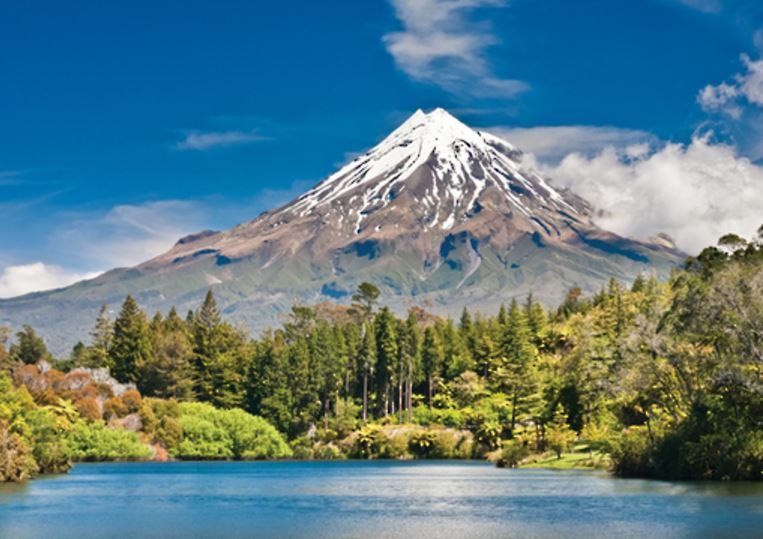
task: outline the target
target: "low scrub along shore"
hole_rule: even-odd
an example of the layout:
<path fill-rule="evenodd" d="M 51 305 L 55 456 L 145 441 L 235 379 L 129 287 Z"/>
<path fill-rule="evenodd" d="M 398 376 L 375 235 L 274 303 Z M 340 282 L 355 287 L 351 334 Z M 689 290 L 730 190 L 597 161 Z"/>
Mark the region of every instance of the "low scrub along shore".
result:
<path fill-rule="evenodd" d="M 181 318 L 175 310 L 149 317 L 129 295 L 112 321 L 108 305 L 100 310 L 89 343 L 78 343 L 67 358 L 54 359 L 31 325 L 15 333 L 0 327 L 0 481 L 22 481 L 38 474 L 64 472 L 77 461 L 195 459 L 488 458 L 500 466 L 608 468 L 617 475 L 677 479 L 761 480 L 763 474 L 763 228 L 752 241 L 729 234 L 690 260 L 665 283 L 644 275 L 631 283 L 612 282 L 590 298 L 573 288 L 559 307 L 548 311 L 531 297 L 511 301 L 494 316 L 464 311 L 458 321 L 443 319 L 414 307 L 402 318 L 381 304 L 381 291 L 371 283 L 361 283 L 351 305 L 295 306 L 284 326 L 255 339 L 222 318 L 211 290 L 198 309 Z"/>

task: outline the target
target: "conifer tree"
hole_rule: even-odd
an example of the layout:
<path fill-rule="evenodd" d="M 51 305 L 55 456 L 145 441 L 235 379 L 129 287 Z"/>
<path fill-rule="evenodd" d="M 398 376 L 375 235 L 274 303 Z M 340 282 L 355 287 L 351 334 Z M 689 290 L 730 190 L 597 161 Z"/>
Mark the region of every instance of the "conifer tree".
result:
<path fill-rule="evenodd" d="M 378 301 L 381 293 L 378 287 L 368 282 L 362 282 L 359 286 L 356 292 L 352 297 L 353 302 L 352 307 L 362 321 L 368 320 L 372 316 L 374 307 Z"/>
<path fill-rule="evenodd" d="M 38 335 L 33 327 L 29 325 L 24 325 L 21 332 L 16 333 L 16 340 L 10 348 L 10 354 L 13 360 L 27 364 L 34 364 L 41 360 L 50 361 L 52 358 L 43 339 Z"/>
<path fill-rule="evenodd" d="M 150 361 L 153 353 L 151 336 L 145 314 L 132 296 L 128 295 L 114 324 L 114 333 L 109 352 L 110 363 L 113 367 L 113 377 L 122 382 L 138 382 L 138 370 L 145 364 Z"/>
<path fill-rule="evenodd" d="M 0 370 L 5 370 L 11 367 L 12 362 L 11 357 L 6 347 L 8 341 L 10 336 L 10 329 L 4 326 L 0 326 Z"/>
<path fill-rule="evenodd" d="M 398 331 L 399 335 L 398 351 L 399 355 L 398 394 L 398 404 L 400 419 L 403 420 L 403 411 L 407 410 L 407 421 L 412 422 L 412 397 L 414 377 L 419 367 L 421 339 L 418 326 L 418 321 L 413 311 L 409 311 L 409 315 Z"/>
<path fill-rule="evenodd" d="M 422 350 L 422 364 L 427 380 L 428 405 L 430 409 L 432 408 L 434 392 L 434 386 L 440 375 L 444 361 L 444 353 L 443 348 L 436 330 L 433 326 L 429 326 L 425 329 Z"/>
<path fill-rule="evenodd" d="M 114 367 L 109 352 L 112 343 L 114 330 L 113 323 L 108 314 L 108 305 L 103 305 L 99 311 L 94 328 L 91 332 L 91 344 L 87 349 L 81 362 L 81 366 L 93 368 L 105 367 L 111 369 Z"/>
<path fill-rule="evenodd" d="M 158 313 L 152 321 L 151 326 L 154 353 L 151 359 L 142 366 L 139 373 L 138 387 L 143 395 L 182 400 L 193 400 L 195 382 L 192 362 L 193 356 L 193 348 L 189 332 L 185 324 L 179 317 L 174 306 L 165 320 Z"/>
<path fill-rule="evenodd" d="M 536 347 L 540 347 L 546 335 L 548 322 L 545 311 L 540 303 L 535 302 L 531 292 L 527 298 L 525 306 L 525 314 L 529 330 L 531 335 L 531 339 Z"/>
<path fill-rule="evenodd" d="M 376 381 L 375 385 L 377 400 L 377 413 L 386 417 L 390 413 L 392 383 L 397 370 L 397 364 L 398 354 L 396 332 L 396 320 L 390 309 L 385 306 L 378 313 L 375 320 L 375 332 L 377 348 L 376 359 Z"/>
<path fill-rule="evenodd" d="M 362 339 L 357 360 L 359 364 L 359 369 L 362 374 L 362 398 L 363 404 L 362 419 L 365 424 L 368 420 L 369 402 L 369 379 L 373 374 L 376 361 L 376 341 L 374 333 L 374 324 L 367 322 L 363 325 L 362 334 Z"/>
<path fill-rule="evenodd" d="M 512 409 L 510 431 L 513 432 L 518 418 L 523 411 L 524 397 L 532 394 L 535 389 L 532 374 L 536 351 L 532 343 L 526 315 L 514 299 L 510 305 L 501 345 L 501 361 L 495 374 L 496 381 L 500 390 L 511 397 Z"/>
<path fill-rule="evenodd" d="M 195 392 L 199 399 L 221 407 L 233 407 L 242 405 L 245 399 L 244 382 L 247 370 L 244 359 L 241 355 L 243 344 L 243 338 L 229 323 L 223 322 L 213 292 L 209 290 L 201 307 L 193 316 L 193 347 L 196 385 Z"/>

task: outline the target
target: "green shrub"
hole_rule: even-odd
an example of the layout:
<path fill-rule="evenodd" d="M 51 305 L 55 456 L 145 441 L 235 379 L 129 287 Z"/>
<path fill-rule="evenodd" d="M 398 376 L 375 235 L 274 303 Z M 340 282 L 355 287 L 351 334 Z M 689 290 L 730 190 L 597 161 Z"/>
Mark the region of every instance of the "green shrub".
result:
<path fill-rule="evenodd" d="M 67 401 L 62 401 L 57 405 L 43 407 L 36 405 L 26 386 L 14 387 L 9 376 L 0 372 L 0 481 L 21 481 L 32 477 L 38 473 L 52 473 L 66 471 L 70 466 L 70 450 L 63 436 L 71 426 L 70 419 L 77 417 L 76 409 Z"/>
<path fill-rule="evenodd" d="M 275 428 L 262 418 L 251 415 L 239 409 L 219 410 L 208 404 L 200 403 L 180 403 L 179 408 L 181 416 L 179 421 L 182 432 L 182 440 L 171 452 L 175 457 L 187 459 L 261 459 L 289 457 L 292 453 L 288 445 Z"/>
<path fill-rule="evenodd" d="M 454 428 L 460 428 L 464 423 L 464 417 L 461 410 L 453 409 L 440 409 L 436 408 L 430 409 L 424 405 L 418 405 L 413 408 L 413 423 L 424 426 L 433 425 L 441 425 Z"/>
<path fill-rule="evenodd" d="M 174 457 L 182 459 L 230 459 L 234 457 L 231 442 L 225 429 L 211 421 L 195 415 L 185 414 L 181 418 L 180 423 L 183 434 L 182 439 L 175 447 L 171 449 L 171 453 Z"/>
<path fill-rule="evenodd" d="M 457 431 L 449 429 L 443 429 L 435 432 L 435 441 L 434 458 L 456 458 L 461 459 L 470 458 L 472 451 L 472 440 L 470 435 L 462 431 Z"/>
<path fill-rule="evenodd" d="M 73 459 L 77 461 L 141 460 L 151 457 L 151 450 L 141 442 L 137 434 L 119 429 L 108 428 L 103 421 L 88 423 L 84 421 L 77 421 L 68 435 L 68 444 L 71 450 Z"/>
<path fill-rule="evenodd" d="M 500 450 L 493 454 L 493 458 L 492 458 L 498 467 L 506 467 L 513 468 L 517 467 L 522 460 L 528 456 L 529 450 L 527 446 L 518 440 L 510 440 L 504 442 Z"/>

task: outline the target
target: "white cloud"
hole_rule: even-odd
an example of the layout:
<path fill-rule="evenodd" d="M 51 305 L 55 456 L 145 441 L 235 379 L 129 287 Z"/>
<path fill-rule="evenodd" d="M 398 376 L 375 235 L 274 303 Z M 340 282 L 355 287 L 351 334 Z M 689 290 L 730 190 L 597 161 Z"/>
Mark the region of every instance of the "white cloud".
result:
<path fill-rule="evenodd" d="M 708 85 L 698 92 L 697 100 L 705 112 L 725 112 L 737 120 L 743 113 L 742 105 L 746 104 L 759 107 L 763 105 L 763 60 L 753 61 L 748 55 L 741 56 L 746 71 L 735 75 L 733 84 L 723 82 L 717 85 Z"/>
<path fill-rule="evenodd" d="M 656 143 L 656 137 L 649 133 L 639 130 L 618 128 L 607 126 L 590 126 L 574 125 L 572 126 L 546 126 L 526 128 L 495 127 L 486 130 L 513 144 L 522 151 L 533 154 L 540 160 L 547 163 L 552 162 L 557 162 L 570 153 L 580 153 L 586 155 L 596 154 L 606 147 L 625 148 L 632 146 Z"/>
<path fill-rule="evenodd" d="M 7 298 L 22 295 L 30 292 L 53 289 L 67 286 L 76 282 L 93 278 L 98 275 L 98 272 L 79 273 L 69 271 L 56 265 L 47 265 L 41 262 L 37 262 L 29 264 L 5 267 L 0 275 L 0 298 Z"/>
<path fill-rule="evenodd" d="M 569 188 L 592 203 L 601 212 L 596 222 L 604 228 L 625 236 L 646 239 L 662 232 L 669 234 L 680 248 L 692 253 L 714 244 L 721 235 L 732 232 L 751 238 L 763 221 L 763 168 L 738 155 L 734 147 L 712 143 L 708 137 L 696 138 L 688 145 L 669 143 L 656 151 L 643 154 L 633 153 L 628 155 L 611 147 L 592 157 L 575 153 L 567 156 L 556 166 L 539 167 L 544 174 L 557 184 Z"/>
<path fill-rule="evenodd" d="M 705 112 L 713 113 L 718 112 L 724 112 L 728 114 L 733 118 L 738 119 L 742 113 L 742 109 L 734 102 L 739 95 L 739 90 L 736 86 L 727 84 L 726 82 L 716 85 L 707 85 L 700 91 L 697 97 L 697 101 Z"/>
<path fill-rule="evenodd" d="M 500 7 L 506 5 L 506 0 L 390 0 L 396 15 L 403 25 L 405 30 L 386 34 L 383 38 L 387 50 L 393 57 L 398 67 L 415 80 L 435 84 L 454 94 L 483 98 L 497 97 L 502 98 L 512 97 L 526 89 L 526 84 L 517 80 L 500 78 L 495 75 L 485 56 L 486 49 L 499 41 L 487 23 L 472 22 L 468 16 L 474 9 L 486 7 Z"/>
<path fill-rule="evenodd" d="M 149 201 L 139 204 L 125 204 L 115 206 L 105 211 L 84 213 L 69 213 L 61 216 L 66 224 L 52 234 L 51 247 L 46 251 L 58 260 L 66 260 L 65 265 L 83 268 L 102 268 L 129 267 L 146 261 L 165 252 L 181 237 L 209 228 L 220 229 L 253 219 L 261 212 L 280 205 L 304 192 L 314 182 L 296 181 L 284 188 L 263 189 L 254 197 L 232 201 L 216 197 L 194 200 L 167 200 Z"/>
<path fill-rule="evenodd" d="M 759 59 L 755 61 L 751 60 L 748 55 L 742 55 L 742 59 L 748 72 L 737 76 L 737 82 L 739 85 L 740 93 L 745 96 L 749 103 L 759 106 L 763 106 L 763 60 Z"/>
<path fill-rule="evenodd" d="M 185 139 L 176 143 L 175 147 L 179 150 L 192 150 L 201 151 L 219 147 L 225 147 L 264 140 L 264 137 L 254 132 L 235 131 L 213 132 L 208 132 L 192 131 L 186 135 Z"/>
<path fill-rule="evenodd" d="M 210 220 L 209 210 L 201 201 L 161 200 L 135 205 L 117 205 L 106 211 L 72 215 L 67 220 L 67 225 L 56 233 L 55 243 L 75 256 L 79 265 L 103 268 L 123 267 L 135 265 L 161 253 L 170 248 L 180 237 L 204 229 Z"/>

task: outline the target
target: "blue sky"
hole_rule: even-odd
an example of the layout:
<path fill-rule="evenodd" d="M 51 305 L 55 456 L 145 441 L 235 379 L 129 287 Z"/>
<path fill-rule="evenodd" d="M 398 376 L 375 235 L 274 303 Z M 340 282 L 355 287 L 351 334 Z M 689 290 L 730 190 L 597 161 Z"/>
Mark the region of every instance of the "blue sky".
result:
<path fill-rule="evenodd" d="M 674 216 L 656 215 L 649 226 L 620 218 L 605 223 L 620 233 L 645 236 L 662 228 L 694 247 L 716 231 L 712 226 L 695 238 L 678 226 L 681 219 L 715 220 L 749 233 L 752 217 L 732 218 L 711 203 L 721 186 L 701 175 L 704 163 L 725 162 L 723 171 L 745 169 L 742 190 L 763 191 L 758 163 L 763 155 L 759 110 L 763 104 L 763 64 L 757 64 L 763 45 L 763 7 L 753 0 L 641 0 L 637 2 L 542 0 L 401 0 L 254 2 L 249 1 L 65 2 L 4 2 L 0 37 L 0 297 L 60 284 L 118 265 L 133 264 L 163 251 L 179 236 L 206 227 L 223 228 L 251 218 L 314 184 L 355 153 L 374 144 L 416 108 L 445 107 L 469 124 L 498 131 L 533 154 L 534 164 L 615 214 L 634 201 L 612 199 L 620 181 L 634 186 L 630 197 L 655 196 L 649 174 L 660 167 L 676 186 L 690 185 L 685 212 Z M 706 204 L 705 212 L 691 213 L 697 204 Z M 633 154 L 639 142 L 650 148 Z"/>

